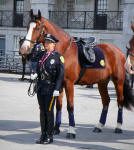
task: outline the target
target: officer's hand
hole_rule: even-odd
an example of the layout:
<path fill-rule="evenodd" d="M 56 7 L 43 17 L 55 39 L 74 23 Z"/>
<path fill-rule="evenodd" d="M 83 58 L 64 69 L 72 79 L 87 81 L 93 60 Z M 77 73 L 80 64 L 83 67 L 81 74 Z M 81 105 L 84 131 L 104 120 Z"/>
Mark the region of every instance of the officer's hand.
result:
<path fill-rule="evenodd" d="M 54 89 L 53 96 L 59 96 L 59 91 L 55 90 Z"/>
<path fill-rule="evenodd" d="M 35 74 L 31 74 L 30 78 L 31 80 L 35 80 L 37 77 L 37 73 L 33 73 Z"/>

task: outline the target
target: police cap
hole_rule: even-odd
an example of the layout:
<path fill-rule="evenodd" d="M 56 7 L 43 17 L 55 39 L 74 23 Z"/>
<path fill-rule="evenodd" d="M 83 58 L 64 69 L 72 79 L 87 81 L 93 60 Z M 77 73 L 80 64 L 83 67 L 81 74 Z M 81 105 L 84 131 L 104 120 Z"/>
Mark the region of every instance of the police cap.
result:
<path fill-rule="evenodd" d="M 45 34 L 44 40 L 47 41 L 54 43 L 57 43 L 59 40 L 57 38 L 50 34 Z"/>

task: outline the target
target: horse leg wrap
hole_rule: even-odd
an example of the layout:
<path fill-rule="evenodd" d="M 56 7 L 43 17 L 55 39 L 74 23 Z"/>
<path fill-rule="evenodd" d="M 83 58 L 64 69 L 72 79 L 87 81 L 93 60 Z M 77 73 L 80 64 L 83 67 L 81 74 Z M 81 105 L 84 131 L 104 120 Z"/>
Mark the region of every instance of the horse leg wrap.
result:
<path fill-rule="evenodd" d="M 115 129 L 115 133 L 122 133 L 122 129 L 121 128 L 123 121 L 123 117 L 122 116 L 123 112 L 123 108 L 119 106 L 118 109 L 117 123 L 117 127 Z"/>
<path fill-rule="evenodd" d="M 56 114 L 56 119 L 55 126 L 60 127 L 61 123 L 61 111 L 57 111 Z"/>
<path fill-rule="evenodd" d="M 74 117 L 74 113 L 73 112 L 69 112 L 69 126 L 70 126 L 74 127 L 75 125 Z"/>
<path fill-rule="evenodd" d="M 102 109 L 102 111 L 101 116 L 99 121 L 100 123 L 100 125 L 101 123 L 104 127 L 106 120 L 108 109 L 108 107 L 106 107 Z"/>
<path fill-rule="evenodd" d="M 68 113 L 69 117 L 69 126 L 70 126 L 74 127 L 75 125 L 74 117 L 74 113 L 73 109 L 74 111 L 73 107 L 67 106 Z"/>
<path fill-rule="evenodd" d="M 123 123 L 123 119 L 122 114 L 123 116 L 123 111 L 122 107 L 119 107 L 118 110 L 117 123 L 122 124 Z"/>

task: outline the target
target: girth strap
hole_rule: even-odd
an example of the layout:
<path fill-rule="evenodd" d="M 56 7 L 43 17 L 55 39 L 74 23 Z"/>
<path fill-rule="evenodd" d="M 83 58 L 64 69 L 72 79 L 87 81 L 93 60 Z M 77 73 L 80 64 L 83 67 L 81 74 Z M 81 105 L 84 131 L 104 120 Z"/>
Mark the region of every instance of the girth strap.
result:
<path fill-rule="evenodd" d="M 86 70 L 86 68 L 82 68 L 80 71 L 79 77 L 76 81 L 75 84 L 78 84 L 81 79 L 83 76 Z"/>

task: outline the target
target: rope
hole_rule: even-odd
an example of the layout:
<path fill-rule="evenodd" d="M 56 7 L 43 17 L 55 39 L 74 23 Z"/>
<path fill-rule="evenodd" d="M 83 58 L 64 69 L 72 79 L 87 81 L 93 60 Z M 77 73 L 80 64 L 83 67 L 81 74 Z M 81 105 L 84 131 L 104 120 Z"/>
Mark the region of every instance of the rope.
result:
<path fill-rule="evenodd" d="M 33 80 L 31 80 L 28 90 L 28 96 L 33 97 L 37 92 L 37 79 Z"/>

